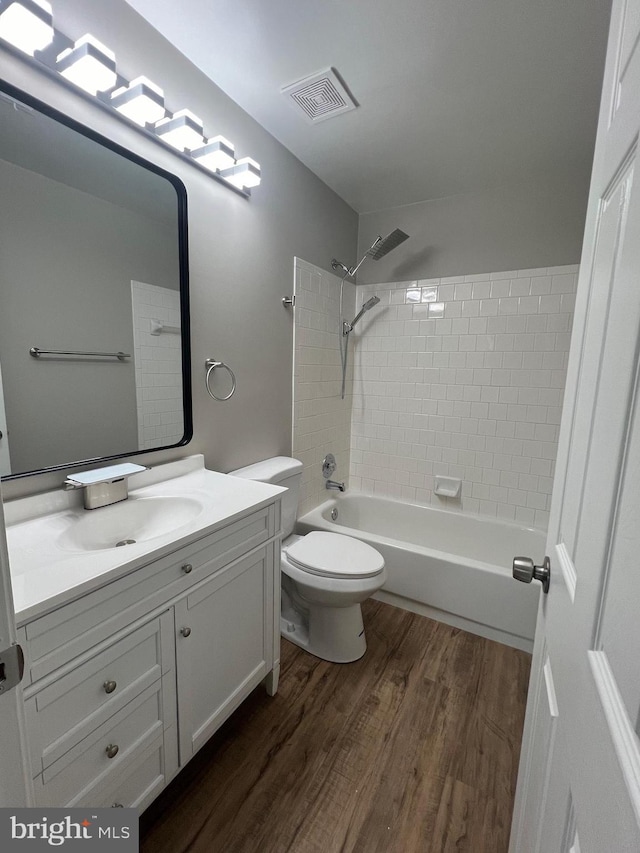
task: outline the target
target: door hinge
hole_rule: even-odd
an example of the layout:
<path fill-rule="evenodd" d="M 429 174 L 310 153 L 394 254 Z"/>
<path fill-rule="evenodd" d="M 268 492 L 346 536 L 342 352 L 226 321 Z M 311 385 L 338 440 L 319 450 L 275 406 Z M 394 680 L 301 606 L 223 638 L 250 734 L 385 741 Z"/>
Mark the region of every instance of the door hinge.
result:
<path fill-rule="evenodd" d="M 4 694 L 19 684 L 23 677 L 24 671 L 24 656 L 22 648 L 19 644 L 14 644 L 0 652 L 0 695 Z"/>

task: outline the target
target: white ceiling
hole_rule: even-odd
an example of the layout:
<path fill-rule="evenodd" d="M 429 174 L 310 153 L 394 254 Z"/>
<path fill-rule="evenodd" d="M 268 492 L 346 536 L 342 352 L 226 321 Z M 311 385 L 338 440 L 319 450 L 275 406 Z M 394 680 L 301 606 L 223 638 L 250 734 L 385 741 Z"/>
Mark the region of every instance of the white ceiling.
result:
<path fill-rule="evenodd" d="M 587 174 L 592 155 L 610 6 L 609 0 L 321 0 L 182 0 L 178 2 L 126 1 L 357 211 L 363 213 L 517 182 L 561 179 Z M 329 66 L 335 67 L 357 100 L 358 109 L 312 126 L 280 94 L 281 87 Z"/>

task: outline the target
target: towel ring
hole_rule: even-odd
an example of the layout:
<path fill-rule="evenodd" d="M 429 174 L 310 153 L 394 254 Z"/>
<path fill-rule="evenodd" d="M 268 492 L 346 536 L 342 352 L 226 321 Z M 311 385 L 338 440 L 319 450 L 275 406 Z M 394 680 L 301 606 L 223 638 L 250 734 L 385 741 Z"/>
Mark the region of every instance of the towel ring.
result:
<path fill-rule="evenodd" d="M 236 378 L 234 373 L 230 367 L 223 362 L 210 358 L 205 360 L 205 364 L 207 371 L 205 381 L 206 389 L 211 398 L 217 401 L 227 401 L 232 397 L 236 390 Z M 228 395 L 221 397 L 216 396 L 212 391 L 210 387 L 210 380 L 212 372 L 218 367 L 226 369 L 230 375 L 232 382 L 232 386 Z"/>

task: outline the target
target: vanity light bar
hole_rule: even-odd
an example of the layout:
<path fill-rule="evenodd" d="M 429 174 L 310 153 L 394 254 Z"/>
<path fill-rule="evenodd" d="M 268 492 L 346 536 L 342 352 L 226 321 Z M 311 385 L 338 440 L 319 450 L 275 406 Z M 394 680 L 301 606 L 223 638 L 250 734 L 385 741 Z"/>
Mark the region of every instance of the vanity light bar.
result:
<path fill-rule="evenodd" d="M 167 116 L 162 89 L 142 75 L 129 82 L 117 74 L 115 54 L 88 32 L 74 43 L 53 26 L 52 6 L 45 0 L 0 0 L 0 40 L 30 57 L 39 69 L 54 77 L 58 73 L 68 81 L 96 99 L 101 106 L 115 111 L 124 118 L 132 122 L 147 136 L 176 150 L 180 156 L 208 173 L 213 177 L 246 197 L 250 196 L 250 188 L 260 185 L 261 173 L 259 164 L 249 156 L 235 161 L 234 145 L 221 135 L 205 139 L 203 122 L 187 108 Z M 53 60 L 45 49 L 56 39 L 56 44 L 70 45 Z M 40 51 L 44 53 L 36 58 L 35 53 Z"/>
<path fill-rule="evenodd" d="M 148 124 L 154 124 L 162 119 L 166 114 L 164 103 L 164 92 L 146 77 L 142 76 L 135 79 L 127 86 L 120 87 L 111 94 L 110 101 L 112 107 L 143 128 Z"/>
<path fill-rule="evenodd" d="M 28 55 L 34 56 L 35 52 L 43 49 L 50 44 L 54 36 L 52 9 L 51 5 L 44 0 L 8 0 L 0 4 L 0 37 Z"/>
<path fill-rule="evenodd" d="M 56 67 L 60 74 L 90 94 L 94 95 L 113 88 L 117 81 L 115 54 L 90 34 L 86 34 L 74 43 L 73 48 L 68 48 L 57 56 Z"/>

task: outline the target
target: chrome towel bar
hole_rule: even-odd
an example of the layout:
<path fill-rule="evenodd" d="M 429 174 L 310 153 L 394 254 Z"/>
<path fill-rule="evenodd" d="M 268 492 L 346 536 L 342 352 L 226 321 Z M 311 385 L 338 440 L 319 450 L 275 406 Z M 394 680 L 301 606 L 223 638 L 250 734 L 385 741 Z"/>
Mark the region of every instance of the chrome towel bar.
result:
<path fill-rule="evenodd" d="M 36 347 L 31 347 L 29 352 L 32 357 L 37 358 L 43 355 L 59 355 L 68 356 L 101 357 L 107 358 L 112 357 L 122 361 L 132 356 L 121 351 L 115 352 L 76 351 L 47 350 L 43 350 Z"/>

